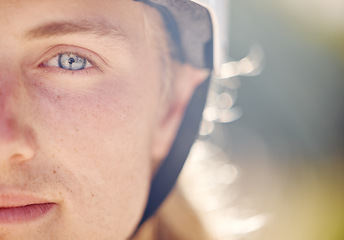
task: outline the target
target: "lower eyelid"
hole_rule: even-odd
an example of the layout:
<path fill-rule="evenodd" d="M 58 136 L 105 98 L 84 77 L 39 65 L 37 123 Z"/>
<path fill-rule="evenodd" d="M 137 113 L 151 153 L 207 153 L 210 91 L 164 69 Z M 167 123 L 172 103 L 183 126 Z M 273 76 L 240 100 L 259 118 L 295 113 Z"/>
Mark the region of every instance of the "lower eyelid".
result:
<path fill-rule="evenodd" d="M 67 70 L 62 68 L 56 67 L 40 67 L 31 73 L 38 79 L 42 79 L 39 81 L 48 82 L 62 82 L 67 81 L 68 84 L 69 80 L 73 79 L 72 83 L 73 81 L 74 83 L 75 79 L 78 81 L 80 80 L 88 82 L 89 80 L 86 79 L 93 79 L 98 74 L 102 72 L 101 70 L 95 67 L 91 67 L 80 70 Z"/>

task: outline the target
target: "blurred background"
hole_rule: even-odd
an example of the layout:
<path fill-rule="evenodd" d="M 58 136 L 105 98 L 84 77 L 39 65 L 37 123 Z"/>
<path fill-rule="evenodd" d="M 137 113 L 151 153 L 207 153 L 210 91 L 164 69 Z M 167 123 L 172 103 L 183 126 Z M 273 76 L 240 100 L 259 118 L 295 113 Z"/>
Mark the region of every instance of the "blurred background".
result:
<path fill-rule="evenodd" d="M 344 240 L 344 234 L 344 0 L 230 0 L 229 30 L 230 34 L 229 41 L 233 77 L 227 80 L 214 79 L 206 110 L 199 139 L 194 146 L 181 177 L 186 196 L 194 203 L 207 227 L 218 239 L 249 240 Z"/>

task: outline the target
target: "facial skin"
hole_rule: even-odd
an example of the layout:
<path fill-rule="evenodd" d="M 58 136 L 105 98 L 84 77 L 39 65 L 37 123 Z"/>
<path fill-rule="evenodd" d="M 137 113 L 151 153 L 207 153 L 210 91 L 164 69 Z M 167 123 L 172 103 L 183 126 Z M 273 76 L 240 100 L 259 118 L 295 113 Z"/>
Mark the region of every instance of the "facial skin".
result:
<path fill-rule="evenodd" d="M 194 89 L 205 78 L 205 73 L 186 65 L 175 67 L 177 71 L 173 80 L 172 98 L 166 100 L 162 90 L 164 77 L 161 70 L 160 53 L 147 29 L 144 12 L 150 14 L 158 21 L 157 12 L 141 3 L 127 0 L 89 0 L 85 1 L 49 0 L 0 0 L 0 204 L 6 196 L 32 196 L 55 204 L 51 211 L 37 219 L 15 223 L 0 223 L 0 239 L 127 239 L 133 232 L 143 212 L 148 194 L 151 177 L 158 163 L 167 154 L 181 120 L 184 109 Z M 58 64 L 58 56 L 73 53 L 88 61 L 85 68 L 81 70 L 62 69 Z"/>

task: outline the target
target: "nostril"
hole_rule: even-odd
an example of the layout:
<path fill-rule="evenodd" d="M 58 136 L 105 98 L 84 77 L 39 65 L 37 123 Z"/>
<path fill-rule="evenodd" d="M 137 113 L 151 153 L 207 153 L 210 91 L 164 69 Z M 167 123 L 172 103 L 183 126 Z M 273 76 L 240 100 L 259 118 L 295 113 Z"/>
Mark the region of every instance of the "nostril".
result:
<path fill-rule="evenodd" d="M 29 160 L 34 158 L 36 152 L 35 148 L 34 148 L 25 142 L 19 140 L 17 141 L 0 142 L 0 162 L 3 161 L 20 162 Z"/>
<path fill-rule="evenodd" d="M 24 126 L 19 127 L 18 124 L 14 124 L 11 121 L 11 129 L 7 129 L 5 130 L 0 128 L 0 130 L 3 130 L 2 132 L 0 131 L 0 161 L 4 160 L 19 161 L 19 162 L 32 159 L 35 155 L 37 150 L 36 145 L 35 137 L 32 130 L 28 127 L 22 127 Z M 7 132 L 6 135 L 2 133 Z"/>
<path fill-rule="evenodd" d="M 24 161 L 25 159 L 24 155 L 20 154 L 14 154 L 11 158 L 11 160 L 18 161 Z"/>

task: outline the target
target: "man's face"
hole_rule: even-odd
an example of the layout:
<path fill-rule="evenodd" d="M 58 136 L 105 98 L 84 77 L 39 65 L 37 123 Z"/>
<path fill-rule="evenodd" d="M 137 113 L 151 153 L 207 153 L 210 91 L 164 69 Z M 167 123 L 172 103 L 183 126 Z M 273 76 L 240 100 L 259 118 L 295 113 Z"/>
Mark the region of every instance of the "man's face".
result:
<path fill-rule="evenodd" d="M 156 126 L 163 107 L 162 84 L 159 53 L 146 31 L 147 26 L 143 16 L 143 4 L 128 0 L 58 0 L 22 0 L 16 1 L 0 0 L 0 239 L 125 239 L 133 231 L 144 209 L 150 183 Z"/>

